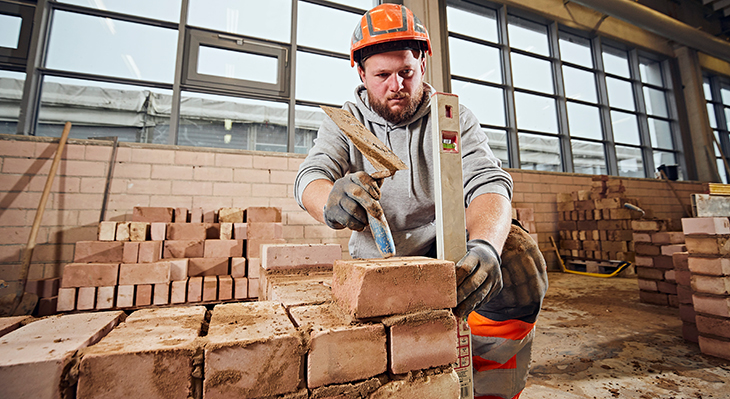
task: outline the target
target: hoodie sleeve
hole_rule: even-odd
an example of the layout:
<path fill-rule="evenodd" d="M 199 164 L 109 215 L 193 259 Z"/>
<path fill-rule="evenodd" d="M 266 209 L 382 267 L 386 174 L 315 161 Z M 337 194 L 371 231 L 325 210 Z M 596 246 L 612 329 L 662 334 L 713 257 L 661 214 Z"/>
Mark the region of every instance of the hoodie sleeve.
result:
<path fill-rule="evenodd" d="M 486 134 L 482 129 L 475 115 L 465 106 L 461 105 L 460 110 L 461 135 L 462 143 L 462 166 L 463 170 L 465 207 L 469 205 L 473 199 L 482 194 L 489 193 L 494 193 L 502 195 L 511 201 L 513 188 L 513 182 L 510 174 L 501 168 L 501 162 L 493 153 L 488 144 L 488 139 Z"/>
<path fill-rule="evenodd" d="M 333 182 L 346 174 L 350 168 L 350 149 L 348 140 L 331 118 L 326 115 L 319 129 L 313 146 L 298 170 L 294 185 L 294 195 L 300 207 L 305 210 L 302 201 L 302 194 L 307 185 L 313 181 L 321 179 L 326 179 Z"/>

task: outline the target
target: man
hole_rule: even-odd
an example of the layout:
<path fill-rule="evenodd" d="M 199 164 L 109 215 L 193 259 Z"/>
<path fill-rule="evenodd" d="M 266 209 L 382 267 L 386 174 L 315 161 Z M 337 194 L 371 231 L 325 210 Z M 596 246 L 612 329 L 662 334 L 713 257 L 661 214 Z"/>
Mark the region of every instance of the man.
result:
<path fill-rule="evenodd" d="M 300 167 L 295 183 L 295 195 L 300 205 L 316 219 L 334 229 L 353 229 L 349 247 L 351 255 L 356 258 L 381 257 L 367 226 L 367 209 L 381 207 L 391 228 L 398 256 L 424 255 L 435 257 L 435 210 L 433 190 L 434 174 L 431 147 L 430 95 L 435 90 L 424 81 L 426 54 L 431 54 L 430 38 L 420 22 L 405 6 L 384 3 L 367 12 L 353 34 L 351 49 L 351 64 L 355 65 L 363 84 L 355 90 L 355 104 L 347 102 L 344 106 L 395 153 L 409 167 L 378 183 L 368 175 L 376 170 L 328 117 L 321 126 L 314 146 Z M 460 115 L 466 219 L 468 237 L 467 252 L 457 264 L 457 316 L 467 316 L 473 335 L 476 398 L 517 398 L 524 386 L 529 363 L 534 326 L 547 286 L 544 261 L 536 245 L 523 230 L 511 224 L 511 207 L 512 181 L 488 146 L 486 136 L 472 112 L 461 105 Z"/>

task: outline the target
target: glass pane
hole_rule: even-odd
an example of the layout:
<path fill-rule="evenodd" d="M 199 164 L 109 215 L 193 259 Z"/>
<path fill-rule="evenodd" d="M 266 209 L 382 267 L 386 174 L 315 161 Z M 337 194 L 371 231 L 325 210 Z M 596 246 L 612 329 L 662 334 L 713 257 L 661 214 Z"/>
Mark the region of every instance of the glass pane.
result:
<path fill-rule="evenodd" d="M 577 137 L 601 140 L 603 139 L 601 124 L 600 119 L 600 115 L 598 107 L 590 106 L 571 102 L 567 102 L 567 109 L 570 134 L 571 137 Z"/>
<path fill-rule="evenodd" d="M 637 118 L 635 115 L 616 111 L 611 111 L 611 116 L 614 139 L 615 142 L 620 143 L 640 145 L 640 141 Z"/>
<path fill-rule="evenodd" d="M 498 31 L 496 11 L 489 9 L 483 9 L 482 13 L 478 14 L 449 6 L 447 6 L 447 18 L 449 31 L 462 34 L 494 43 L 498 43 Z"/>
<path fill-rule="evenodd" d="M 607 174 L 606 158 L 604 148 L 602 144 L 598 143 L 579 140 L 571 140 L 571 146 L 573 157 L 574 173 L 597 174 Z"/>
<path fill-rule="evenodd" d="M 504 95 L 502 89 L 487 86 L 474 84 L 456 80 L 451 80 L 452 92 L 460 97 L 459 102 L 469 108 L 475 115 L 481 124 L 486 124 L 498 126 L 506 126 L 504 102 Z"/>
<path fill-rule="evenodd" d="M 79 0 L 59 0 L 59 2 L 67 3 L 102 10 L 146 17 L 149 18 L 175 22 L 180 21 L 181 0 L 157 0 L 153 1 L 143 0 Z"/>
<path fill-rule="evenodd" d="M 291 21 L 291 0 L 269 0 L 265 1 L 251 0 L 189 0 L 188 24 L 204 28 L 273 40 L 283 42 L 290 43 Z M 346 37 L 350 37 L 354 28 L 354 23 Z"/>
<path fill-rule="evenodd" d="M 39 113 L 36 134 L 40 136 L 60 137 L 63 124 L 67 121 L 74 123 L 69 137 L 85 139 L 96 137 L 117 136 L 119 141 L 168 144 L 169 124 L 172 95 L 172 90 L 159 89 L 140 86 L 123 85 L 93 81 L 61 78 L 47 76 L 43 80 Z"/>
<path fill-rule="evenodd" d="M 275 57 L 217 48 L 205 46 L 200 46 L 198 61 L 197 72 L 202 74 L 255 81 L 274 84 L 278 83 L 278 59 Z"/>
<path fill-rule="evenodd" d="M 729 183 L 727 171 L 724 165 L 724 163 L 721 159 L 717 159 L 716 164 L 717 162 L 717 166 L 721 179 L 721 181 L 725 183 Z"/>
<path fill-rule="evenodd" d="M 662 77 L 662 73 L 661 62 L 651 60 L 644 58 L 640 58 L 640 73 L 642 82 L 658 86 L 664 86 Z"/>
<path fill-rule="evenodd" d="M 604 47 L 603 56 L 604 68 L 605 72 L 624 77 L 629 78 L 630 75 L 627 52 L 609 47 Z"/>
<path fill-rule="evenodd" d="M 321 6 L 299 0 L 298 7 L 298 23 L 297 40 L 299 45 L 313 47 L 340 53 L 345 54 L 349 54 L 349 41 L 345 39 L 351 37 L 353 30 L 359 23 L 361 16 L 353 13 L 338 10 L 328 7 Z"/>
<path fill-rule="evenodd" d="M 364 10 L 368 10 L 372 8 L 377 5 L 377 0 L 337 0 L 332 2 L 351 6 L 363 9 Z"/>
<path fill-rule="evenodd" d="M 563 66 L 563 74 L 565 93 L 566 97 L 593 103 L 597 102 L 597 95 L 594 73 L 584 71 L 579 69 L 567 66 Z"/>
<path fill-rule="evenodd" d="M 518 136 L 520 155 L 520 168 L 525 169 L 547 171 L 562 171 L 562 168 L 558 138 L 556 137 L 520 133 Z"/>
<path fill-rule="evenodd" d="M 17 124 L 19 116 L 20 107 L 26 74 L 17 72 L 0 70 L 0 134 L 15 134 L 17 131 Z"/>
<path fill-rule="evenodd" d="M 667 149 L 672 150 L 674 148 L 670 124 L 669 122 L 652 118 L 648 118 L 649 128 L 651 140 L 651 146 L 655 148 Z"/>
<path fill-rule="evenodd" d="M 547 35 L 547 27 L 528 20 L 510 15 L 508 18 L 508 25 L 509 43 L 511 47 L 547 56 L 550 56 Z"/>
<path fill-rule="evenodd" d="M 55 11 L 50 37 L 46 66 L 55 69 L 125 78 L 169 83 L 173 83 L 178 31 L 106 18 L 95 17 L 63 11 Z"/>
<path fill-rule="evenodd" d="M 295 108 L 295 113 L 296 117 L 295 122 L 295 153 L 307 153 L 312 147 L 317 136 L 318 130 L 326 114 L 318 107 L 303 106 L 297 105 Z"/>
<path fill-rule="evenodd" d="M 654 151 L 653 154 L 654 163 L 657 168 L 663 165 L 677 165 L 675 153 L 670 152 L 658 151 Z"/>
<path fill-rule="evenodd" d="M 502 83 L 502 78 L 500 56 L 499 49 L 454 38 L 449 38 L 449 48 L 450 64 L 451 74 L 496 83 Z"/>
<path fill-rule="evenodd" d="M 730 108 L 725 107 L 724 110 L 726 122 L 727 129 L 730 130 Z"/>
<path fill-rule="evenodd" d="M 705 78 L 703 82 L 703 89 L 705 97 L 705 98 L 707 101 L 711 101 L 712 99 L 710 83 L 709 79 Z"/>
<path fill-rule="evenodd" d="M 712 148 L 714 148 L 715 156 L 717 157 L 721 157 L 722 155 L 717 145 L 717 143 L 721 142 L 720 139 L 719 132 L 715 130 L 713 133 L 715 137 L 716 141 L 713 141 Z"/>
<path fill-rule="evenodd" d="M 619 175 L 626 177 L 645 177 L 643 159 L 639 148 L 632 147 L 616 146 L 616 154 L 618 163 Z"/>
<path fill-rule="evenodd" d="M 620 108 L 628 110 L 635 110 L 635 106 L 631 82 L 608 77 L 606 79 L 609 103 L 612 107 Z"/>
<path fill-rule="evenodd" d="M 551 133 L 558 133 L 555 100 L 551 98 L 523 93 L 515 92 L 515 99 L 517 128 Z"/>
<path fill-rule="evenodd" d="M 551 66 L 551 62 L 532 57 L 514 53 L 511 58 L 514 83 L 515 87 L 523 88 L 550 94 L 554 94 Z"/>
<path fill-rule="evenodd" d="M 593 62 L 591 50 L 590 41 L 586 39 L 560 32 L 560 37 L 559 41 L 561 60 L 591 68 L 593 67 Z"/>
<path fill-rule="evenodd" d="M 712 103 L 707 103 L 707 110 L 709 119 L 709 123 L 711 127 L 711 128 L 715 129 L 718 127 L 717 120 L 715 113 L 714 106 Z"/>
<path fill-rule="evenodd" d="M 288 105 L 284 103 L 280 103 L 224 96 L 210 95 L 183 91 L 181 97 L 180 121 L 177 145 L 190 146 L 256 150 L 259 145 L 267 148 L 264 150 L 286 152 L 287 140 Z"/>
<path fill-rule="evenodd" d="M 488 139 L 488 143 L 490 148 L 496 157 L 502 161 L 502 166 L 507 168 L 509 164 L 508 157 L 507 137 L 505 131 L 492 129 L 483 129 L 487 135 Z"/>
<path fill-rule="evenodd" d="M 723 83 L 720 90 L 722 102 L 725 106 L 726 105 L 730 106 L 730 87 L 724 84 Z"/>
<path fill-rule="evenodd" d="M 22 17 L 0 14 L 0 47 L 14 49 L 18 49 L 18 42 L 20 35 L 20 31 L 22 23 Z"/>
<path fill-rule="evenodd" d="M 297 55 L 296 88 L 296 99 L 339 105 L 347 101 L 354 101 L 354 90 L 361 83 L 358 74 L 355 69 L 351 68 L 349 60 L 334 58 L 299 51 Z M 321 76 L 323 71 L 327 71 L 327 83 L 323 84 L 322 80 L 311 77 Z"/>
<path fill-rule="evenodd" d="M 667 103 L 666 100 L 665 93 L 662 91 L 654 89 L 647 87 L 643 88 L 644 93 L 644 97 L 647 114 L 662 117 L 668 117 Z"/>

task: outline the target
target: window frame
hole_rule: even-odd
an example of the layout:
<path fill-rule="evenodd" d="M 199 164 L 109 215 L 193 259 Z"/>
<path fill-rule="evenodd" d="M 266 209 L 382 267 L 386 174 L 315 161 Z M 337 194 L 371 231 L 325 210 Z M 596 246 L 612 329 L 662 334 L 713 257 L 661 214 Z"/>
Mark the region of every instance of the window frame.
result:
<path fill-rule="evenodd" d="M 0 3 L 0 14 L 21 18 L 21 23 L 18 40 L 17 48 L 0 47 L 0 65 L 6 65 L 12 67 L 16 67 L 14 71 L 26 66 L 29 52 L 32 33 L 33 23 L 36 7 L 31 4 L 5 3 Z"/>

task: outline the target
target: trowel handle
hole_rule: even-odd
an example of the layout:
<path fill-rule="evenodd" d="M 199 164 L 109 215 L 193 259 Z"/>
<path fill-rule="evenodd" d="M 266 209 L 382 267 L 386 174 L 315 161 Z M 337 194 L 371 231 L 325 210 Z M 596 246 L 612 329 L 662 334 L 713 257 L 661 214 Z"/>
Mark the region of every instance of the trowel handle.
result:
<path fill-rule="evenodd" d="M 384 214 L 381 211 L 381 218 L 376 218 L 368 212 L 368 222 L 374 239 L 379 251 L 384 258 L 388 258 L 395 255 L 395 247 L 393 238 L 388 224 Z"/>

